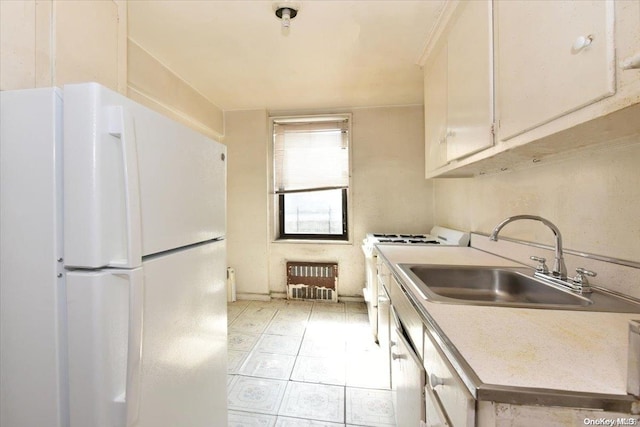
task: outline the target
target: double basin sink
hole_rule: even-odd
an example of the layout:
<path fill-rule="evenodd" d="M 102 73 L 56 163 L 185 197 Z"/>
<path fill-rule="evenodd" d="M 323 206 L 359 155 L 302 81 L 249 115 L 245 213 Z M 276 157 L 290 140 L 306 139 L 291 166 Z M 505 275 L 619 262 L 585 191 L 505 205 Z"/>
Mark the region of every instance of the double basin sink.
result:
<path fill-rule="evenodd" d="M 449 266 L 418 264 L 398 264 L 398 266 L 423 298 L 432 302 L 460 304 L 552 309 L 631 313 L 640 313 L 640 302 L 599 288 L 594 288 L 591 294 L 579 294 L 568 289 L 544 282 L 533 277 L 531 268 L 484 267 L 480 266 Z"/>

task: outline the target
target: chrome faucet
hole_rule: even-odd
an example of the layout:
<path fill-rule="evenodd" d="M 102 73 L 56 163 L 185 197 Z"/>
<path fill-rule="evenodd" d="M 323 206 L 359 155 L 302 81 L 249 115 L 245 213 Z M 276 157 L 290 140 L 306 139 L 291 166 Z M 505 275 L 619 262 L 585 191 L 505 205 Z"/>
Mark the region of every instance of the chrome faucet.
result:
<path fill-rule="evenodd" d="M 531 215 L 515 215 L 517 216 L 508 217 L 497 225 L 493 230 L 489 238 L 493 241 L 498 241 L 498 234 L 503 227 L 509 223 L 518 220 L 526 219 L 539 221 L 546 225 L 553 231 L 555 238 L 555 259 L 552 271 L 552 275 L 562 280 L 567 280 L 567 271 L 563 256 L 562 239 L 560 231 L 554 224 L 542 217 Z"/>

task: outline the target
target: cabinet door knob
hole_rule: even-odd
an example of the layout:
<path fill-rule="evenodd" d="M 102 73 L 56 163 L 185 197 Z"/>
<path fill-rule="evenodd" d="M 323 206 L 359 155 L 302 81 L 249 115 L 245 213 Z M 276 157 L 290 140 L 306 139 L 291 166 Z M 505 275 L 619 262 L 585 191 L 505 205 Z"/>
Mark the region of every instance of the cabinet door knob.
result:
<path fill-rule="evenodd" d="M 397 354 L 393 352 L 392 351 L 391 356 L 392 360 L 398 360 L 403 359 L 403 356 L 401 354 Z"/>
<path fill-rule="evenodd" d="M 579 36 L 574 42 L 572 46 L 573 53 L 577 53 L 588 46 L 592 43 L 594 38 L 593 35 L 588 35 L 586 36 Z"/>
<path fill-rule="evenodd" d="M 444 380 L 441 378 L 432 373 L 431 373 L 429 377 L 429 383 L 432 389 L 440 385 L 444 385 Z"/>

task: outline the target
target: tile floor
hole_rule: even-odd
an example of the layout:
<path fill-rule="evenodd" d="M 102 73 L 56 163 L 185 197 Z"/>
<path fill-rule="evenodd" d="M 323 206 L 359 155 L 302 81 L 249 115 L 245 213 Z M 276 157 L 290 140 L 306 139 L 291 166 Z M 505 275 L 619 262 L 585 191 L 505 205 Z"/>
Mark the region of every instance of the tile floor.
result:
<path fill-rule="evenodd" d="M 253 301 L 238 301 L 228 305 L 229 334 L 228 339 L 228 392 L 229 426 L 275 426 L 279 427 L 320 426 L 395 426 L 395 418 L 385 354 L 374 342 L 369 328 L 365 305 L 361 303 L 318 303 L 303 301 L 274 300 L 269 302 Z"/>

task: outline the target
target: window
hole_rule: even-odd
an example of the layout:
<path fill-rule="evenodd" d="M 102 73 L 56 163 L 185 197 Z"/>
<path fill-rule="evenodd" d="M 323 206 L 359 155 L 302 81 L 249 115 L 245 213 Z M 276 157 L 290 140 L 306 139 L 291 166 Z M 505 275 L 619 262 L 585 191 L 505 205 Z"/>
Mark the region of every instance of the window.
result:
<path fill-rule="evenodd" d="M 324 117 L 278 118 L 273 120 L 274 187 L 278 216 L 278 231 L 277 235 L 279 239 L 303 239 L 348 240 L 347 208 L 349 181 L 349 117 L 344 115 Z"/>

